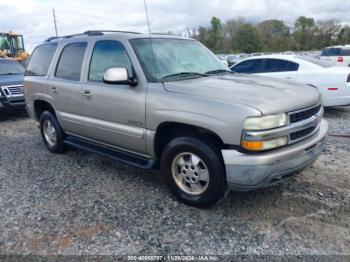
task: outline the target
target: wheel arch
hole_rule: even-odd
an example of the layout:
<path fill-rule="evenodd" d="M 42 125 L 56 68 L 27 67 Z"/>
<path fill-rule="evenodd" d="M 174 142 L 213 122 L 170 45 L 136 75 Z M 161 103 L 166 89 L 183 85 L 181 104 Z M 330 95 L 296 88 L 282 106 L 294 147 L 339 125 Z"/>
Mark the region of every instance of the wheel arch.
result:
<path fill-rule="evenodd" d="M 165 147 L 172 139 L 183 136 L 187 136 L 194 137 L 200 139 L 205 142 L 217 149 L 222 149 L 226 146 L 218 134 L 208 129 L 204 128 L 198 126 L 185 123 L 169 121 L 170 122 L 164 122 L 159 125 L 156 130 L 154 140 L 154 153 L 157 159 L 159 160 Z"/>

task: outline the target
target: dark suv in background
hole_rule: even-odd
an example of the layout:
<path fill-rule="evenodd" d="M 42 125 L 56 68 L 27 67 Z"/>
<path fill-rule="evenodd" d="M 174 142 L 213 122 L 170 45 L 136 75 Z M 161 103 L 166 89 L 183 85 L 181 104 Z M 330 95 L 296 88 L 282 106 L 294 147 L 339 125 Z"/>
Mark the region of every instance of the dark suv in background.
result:
<path fill-rule="evenodd" d="M 23 89 L 24 67 L 20 63 L 14 60 L 10 59 L 0 59 L 0 109 L 25 108 L 25 102 L 23 93 Z"/>

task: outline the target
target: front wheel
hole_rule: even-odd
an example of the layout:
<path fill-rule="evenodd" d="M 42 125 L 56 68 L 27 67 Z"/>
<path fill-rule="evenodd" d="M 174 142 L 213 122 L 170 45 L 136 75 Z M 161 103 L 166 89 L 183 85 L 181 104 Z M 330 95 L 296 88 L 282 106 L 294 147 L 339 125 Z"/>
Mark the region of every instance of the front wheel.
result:
<path fill-rule="evenodd" d="M 64 140 L 64 134 L 62 129 L 61 128 L 59 123 L 56 118 L 51 112 L 47 111 L 43 112 L 40 118 L 40 129 L 42 138 L 44 143 L 48 150 L 54 153 L 62 153 L 65 151 Z"/>
<path fill-rule="evenodd" d="M 213 146 L 195 138 L 189 137 L 181 137 L 173 140 L 167 145 L 163 152 L 161 164 L 162 170 L 165 176 L 166 183 L 171 191 L 178 199 L 186 204 L 199 207 L 208 207 L 217 203 L 225 197 L 227 191 L 224 165 L 219 155 L 220 151 Z"/>

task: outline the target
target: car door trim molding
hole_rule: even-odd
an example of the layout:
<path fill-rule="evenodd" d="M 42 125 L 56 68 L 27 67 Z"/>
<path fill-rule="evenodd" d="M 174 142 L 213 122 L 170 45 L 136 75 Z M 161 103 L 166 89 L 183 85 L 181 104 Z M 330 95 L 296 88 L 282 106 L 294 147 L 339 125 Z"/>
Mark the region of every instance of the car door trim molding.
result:
<path fill-rule="evenodd" d="M 131 126 L 129 125 L 111 122 L 79 115 L 72 114 L 60 111 L 58 113 L 63 120 L 76 123 L 80 123 L 89 127 L 97 128 L 105 130 L 109 132 L 115 133 L 119 135 L 122 134 L 130 136 L 141 139 L 145 138 L 144 137 L 145 129 L 140 127 Z"/>

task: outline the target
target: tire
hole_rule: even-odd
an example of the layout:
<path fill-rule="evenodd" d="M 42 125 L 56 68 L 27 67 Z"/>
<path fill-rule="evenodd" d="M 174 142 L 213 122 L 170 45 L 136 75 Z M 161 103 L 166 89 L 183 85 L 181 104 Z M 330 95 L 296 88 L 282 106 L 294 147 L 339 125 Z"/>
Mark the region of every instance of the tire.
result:
<path fill-rule="evenodd" d="M 220 151 L 213 146 L 199 139 L 188 137 L 179 137 L 170 141 L 163 151 L 161 161 L 161 170 L 165 177 L 166 183 L 168 187 L 175 197 L 185 204 L 197 207 L 204 208 L 214 205 L 226 197 L 227 190 L 225 170 L 223 162 L 220 156 Z"/>
<path fill-rule="evenodd" d="M 42 139 L 45 145 L 50 152 L 58 154 L 65 152 L 64 137 L 64 133 L 58 122 L 57 118 L 50 112 L 49 111 L 45 111 L 41 114 L 40 119 L 40 130 Z M 49 129 L 51 132 L 46 131 Z"/>

